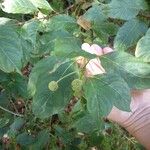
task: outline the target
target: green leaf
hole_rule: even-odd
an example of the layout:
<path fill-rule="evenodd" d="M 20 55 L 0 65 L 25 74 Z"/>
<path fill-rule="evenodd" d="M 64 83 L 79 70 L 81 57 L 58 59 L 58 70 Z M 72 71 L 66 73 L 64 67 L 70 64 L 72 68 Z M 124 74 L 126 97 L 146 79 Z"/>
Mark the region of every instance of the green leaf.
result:
<path fill-rule="evenodd" d="M 86 20 L 90 21 L 92 24 L 91 23 L 93 31 L 95 32 L 98 37 L 107 43 L 108 41 L 108 37 L 112 35 L 115 35 L 117 31 L 117 25 L 116 25 L 112 23 L 107 21 L 107 17 L 103 12 L 102 7 L 98 5 L 93 5 L 83 16 Z"/>
<path fill-rule="evenodd" d="M 7 12 L 8 13 L 21 13 L 26 14 L 33 13 L 39 10 L 32 4 L 30 0 L 4 0 L 3 4 L 2 2 L 2 7 L 3 11 Z"/>
<path fill-rule="evenodd" d="M 77 119 L 73 125 L 73 127 L 75 127 L 76 128 L 78 132 L 88 133 L 88 134 L 93 132 L 94 131 L 99 129 L 100 127 L 98 123 L 97 124 L 98 120 L 95 120 L 92 115 L 87 112 L 87 113 L 83 115 L 85 116 L 80 117 L 78 120 Z"/>
<path fill-rule="evenodd" d="M 46 118 L 54 114 L 56 114 L 62 111 L 71 99 L 73 92 L 72 94 L 71 83 L 72 81 L 75 77 L 75 72 L 72 61 L 65 61 L 57 58 L 57 57 L 52 56 L 46 58 L 42 60 L 38 63 L 36 65 L 33 69 L 30 76 L 29 83 L 29 92 L 30 90 L 32 97 L 33 95 L 33 104 L 32 106 L 33 112 L 37 117 L 42 118 Z M 64 78 L 58 82 L 58 86 L 59 86 L 57 90 L 53 92 L 48 89 L 48 86 L 49 82 L 53 81 L 57 81 L 62 78 Z"/>
<path fill-rule="evenodd" d="M 30 62 L 31 57 L 32 55 L 32 51 L 33 53 L 34 49 L 36 49 L 36 46 L 31 43 L 30 41 L 25 39 L 20 35 L 20 39 L 23 53 L 22 66 L 25 67 L 26 66 L 28 62 Z"/>
<path fill-rule="evenodd" d="M 68 33 L 69 32 L 63 30 L 63 31 L 61 30 L 57 30 L 59 31 L 50 31 L 46 33 L 45 33 L 39 38 L 41 45 L 40 49 L 38 50 L 41 52 L 46 53 L 46 52 L 48 53 L 52 51 L 54 51 L 55 43 L 56 39 L 60 38 L 58 39 L 60 39 L 72 37 L 72 35 Z"/>
<path fill-rule="evenodd" d="M 10 127 L 11 130 L 16 130 L 17 131 L 21 129 L 25 122 L 26 121 L 22 118 L 16 118 L 13 123 Z"/>
<path fill-rule="evenodd" d="M 21 129 L 25 123 L 25 122 L 24 118 L 15 118 L 14 121 L 10 126 L 9 130 L 7 132 L 8 136 L 12 138 L 16 138 L 16 136 L 19 132 L 20 129 L 21 131 Z"/>
<path fill-rule="evenodd" d="M 49 131 L 47 130 L 43 130 L 39 132 L 36 138 L 35 143 L 31 146 L 32 148 L 32 150 L 35 150 L 44 148 L 47 143 L 49 143 L 50 138 L 49 133 Z"/>
<path fill-rule="evenodd" d="M 0 71 L 0 80 L 2 85 L 3 82 L 7 82 L 9 79 L 9 75 L 1 70 Z"/>
<path fill-rule="evenodd" d="M 4 102 L 6 101 L 6 104 L 7 104 L 9 100 L 9 98 L 5 95 L 9 93 L 10 94 L 14 97 L 20 97 L 20 96 L 24 98 L 27 98 L 28 97 L 27 92 L 27 78 L 24 78 L 26 77 L 19 75 L 21 74 L 13 73 L 7 74 L 1 71 L 0 72 L 0 77 L 1 85 L 5 90 L 1 92 L 0 98 L 2 101 L 0 103 L 2 102 L 2 104 L 5 104 Z"/>
<path fill-rule="evenodd" d="M 39 50 L 34 53 L 36 53 L 40 54 L 41 53 L 49 53 L 53 51 L 55 55 L 65 57 L 70 57 L 75 54 L 76 56 L 77 54 L 75 53 L 82 53 L 81 46 L 81 41 L 77 38 L 75 37 L 71 34 L 66 31 L 62 30 L 57 30 L 59 31 L 51 31 L 47 33 L 45 33 L 39 38 L 40 40 L 40 45 Z"/>
<path fill-rule="evenodd" d="M 24 56 L 22 61 L 24 66 L 31 60 L 32 54 L 36 53 L 34 52 L 37 51 L 38 44 L 37 43 L 39 42 L 38 38 L 39 40 L 38 35 L 39 37 L 38 31 L 40 27 L 40 23 L 41 25 L 40 21 L 36 20 L 37 19 L 34 19 L 30 20 L 24 23 L 25 24 L 21 27 L 21 31 L 18 33 L 20 33 L 21 45 L 22 43 L 23 56 Z"/>
<path fill-rule="evenodd" d="M 72 36 L 68 36 L 70 37 L 59 38 L 55 40 L 54 52 L 56 56 L 69 57 L 70 57 L 71 54 L 76 52 L 77 53 L 81 52 L 82 51 L 81 48 L 81 44 L 82 44 L 80 40 L 77 38 Z"/>
<path fill-rule="evenodd" d="M 101 39 L 102 39 L 108 43 L 108 38 L 111 36 L 116 35 L 118 28 L 118 26 L 113 23 L 107 22 L 100 22 L 98 21 L 94 23 L 92 27 L 97 36 Z"/>
<path fill-rule="evenodd" d="M 64 4 L 65 6 L 64 1 L 60 0 L 55 1 L 57 0 L 51 0 L 51 5 L 54 9 L 55 11 L 59 12 L 63 12 L 64 10 Z"/>
<path fill-rule="evenodd" d="M 30 0 L 36 8 L 38 8 L 44 10 L 48 10 L 49 12 L 53 10 L 51 6 L 49 4 L 47 0 Z"/>
<path fill-rule="evenodd" d="M 76 30 L 78 29 L 78 25 L 77 24 L 76 19 L 75 19 L 70 16 L 63 14 L 64 15 L 60 14 L 62 15 L 57 15 L 51 18 L 45 23 L 46 29 L 46 31 L 53 31 L 64 30 L 69 32 L 72 33 Z"/>
<path fill-rule="evenodd" d="M 113 0 L 110 2 L 111 3 L 107 5 L 108 16 L 112 18 L 127 20 L 129 20 L 136 17 L 138 14 L 140 10 L 144 10 L 148 8 L 147 4 L 145 0 Z"/>
<path fill-rule="evenodd" d="M 3 11 L 7 12 L 8 13 L 17 13 L 28 14 L 32 14 L 38 11 L 38 9 L 46 10 L 47 11 L 51 11 L 52 9 L 48 2 L 45 0 L 4 0 L 3 4 L 2 2 L 2 7 Z"/>
<path fill-rule="evenodd" d="M 17 23 L 13 20 L 12 20 L 5 18 L 0 18 L 0 46 L 1 44 L 0 51 L 0 69 L 5 72 L 9 73 L 10 72 L 17 71 L 19 73 L 22 66 L 22 62 L 21 61 L 23 58 L 23 54 L 22 50 L 21 43 L 19 36 L 17 32 L 18 28 L 17 27 Z"/>
<path fill-rule="evenodd" d="M 69 145 L 73 139 L 75 135 L 73 134 L 76 132 L 72 131 L 72 133 L 70 129 L 70 133 L 67 129 L 63 129 L 63 128 L 59 126 L 55 126 L 55 132 L 57 133 L 55 133 L 57 137 L 59 137 L 61 139 L 62 143 Z"/>
<path fill-rule="evenodd" d="M 2 10 L 1 1 L 0 4 L 0 17 L 11 18 L 11 19 L 22 20 L 22 15 L 20 14 L 11 14 L 7 13 Z"/>
<path fill-rule="evenodd" d="M 26 22 L 25 23 L 22 27 L 21 30 L 20 34 L 24 39 L 30 41 L 35 47 L 36 42 L 36 38 L 37 38 L 38 31 L 40 24 L 41 23 L 37 20 L 35 19 L 31 19 L 33 20 L 30 20 Z"/>
<path fill-rule="evenodd" d="M 148 28 L 146 24 L 145 23 L 140 21 L 136 19 L 132 19 L 134 20 L 127 21 L 119 30 L 116 37 L 115 36 L 114 47 L 117 50 L 124 51 L 131 47 L 132 46 L 134 46 L 140 38 L 141 37 L 144 35 Z"/>
<path fill-rule="evenodd" d="M 8 74 L 8 77 L 7 82 L 6 80 L 3 84 L 4 89 L 5 88 L 8 93 L 12 93 L 10 94 L 15 97 L 20 97 L 20 96 L 24 98 L 28 98 L 27 87 L 27 79 L 19 74 L 15 73 L 11 73 L 13 74 Z"/>
<path fill-rule="evenodd" d="M 91 114 L 90 115 L 86 108 L 86 104 L 83 103 L 81 99 L 80 101 L 77 102 L 73 108 L 73 110 L 71 112 L 71 119 L 73 120 L 72 123 L 73 128 L 76 128 L 78 132 L 89 133 L 91 133 L 96 130 L 100 129 L 100 127 L 97 122 L 97 120 L 95 120 Z M 88 127 L 87 125 L 88 123 Z"/>
<path fill-rule="evenodd" d="M 104 138 L 104 136 L 95 132 L 93 132 L 93 133 L 89 135 L 89 143 L 90 147 L 96 146 L 97 147 L 101 147 L 102 146 L 102 142 Z M 110 138 L 112 138 L 111 136 Z M 106 137 L 107 137 L 107 136 L 106 135 Z"/>
<path fill-rule="evenodd" d="M 135 56 L 141 59 L 145 62 L 150 62 L 150 29 L 149 29 L 144 37 L 141 38 L 137 44 L 136 51 L 135 52 Z"/>
<path fill-rule="evenodd" d="M 18 135 L 16 139 L 17 144 L 20 144 L 22 146 L 27 146 L 33 144 L 35 142 L 35 138 L 31 135 L 27 134 L 29 133 L 24 132 L 24 133 Z"/>
<path fill-rule="evenodd" d="M 88 111 L 92 114 L 93 118 L 94 118 L 100 121 L 104 116 L 106 117 L 110 112 L 113 106 L 115 106 L 121 110 L 130 111 L 130 99 L 131 101 L 130 93 L 130 89 L 125 81 L 118 75 L 113 74 L 109 74 L 107 73 L 106 75 L 96 76 L 90 79 L 89 78 L 85 84 L 84 89 L 85 98 L 87 99 L 87 107 Z"/>
<path fill-rule="evenodd" d="M 107 17 L 103 12 L 100 6 L 98 5 L 94 5 L 89 9 L 88 10 L 83 16 L 84 18 L 94 23 L 96 21 L 102 22 L 107 20 Z"/>
<path fill-rule="evenodd" d="M 106 72 L 108 72 L 112 74 L 117 74 L 121 75 L 128 84 L 131 89 L 145 89 L 150 88 L 150 65 L 146 63 L 144 63 L 140 60 L 129 54 L 125 52 L 122 52 L 116 51 L 107 55 L 104 55 L 100 58 L 102 62 L 102 66 L 105 68 Z"/>

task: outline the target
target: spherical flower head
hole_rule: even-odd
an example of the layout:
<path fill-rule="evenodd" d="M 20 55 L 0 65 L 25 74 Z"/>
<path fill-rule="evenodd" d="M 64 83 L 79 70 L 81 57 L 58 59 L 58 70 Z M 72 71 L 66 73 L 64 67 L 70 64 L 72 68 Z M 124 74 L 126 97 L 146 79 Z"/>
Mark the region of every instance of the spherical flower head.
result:
<path fill-rule="evenodd" d="M 49 90 L 54 92 L 55 91 L 59 88 L 57 87 L 59 87 L 57 82 L 56 81 L 52 81 L 50 82 L 49 82 L 48 86 Z"/>
<path fill-rule="evenodd" d="M 71 84 L 72 86 L 73 91 L 74 91 L 78 92 L 82 90 L 83 82 L 83 81 L 79 79 L 74 79 L 76 80 L 73 80 Z"/>

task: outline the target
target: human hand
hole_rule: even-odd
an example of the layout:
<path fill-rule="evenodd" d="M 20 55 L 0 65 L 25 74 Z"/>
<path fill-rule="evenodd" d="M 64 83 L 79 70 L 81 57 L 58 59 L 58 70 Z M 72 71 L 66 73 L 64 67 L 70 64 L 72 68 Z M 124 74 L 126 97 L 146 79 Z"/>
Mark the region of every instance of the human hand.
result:
<path fill-rule="evenodd" d="M 113 121 L 116 122 L 122 126 L 128 131 L 142 144 L 148 149 L 150 149 L 150 141 L 149 143 L 150 137 L 150 89 L 146 89 L 148 90 L 133 90 L 131 91 L 132 99 L 130 107 L 131 107 L 131 112 L 127 112 L 117 109 L 119 108 L 113 107 L 111 112 L 110 113 L 107 117 L 108 119 Z M 86 66 L 86 70 L 85 75 L 88 77 L 94 76 L 94 75 L 106 73 L 104 68 L 103 68 L 99 59 L 97 58 L 90 60 Z M 95 44 L 91 45 L 91 47 L 88 43 L 84 43 L 82 46 L 82 49 L 92 54 L 95 54 L 99 56 L 112 52 L 114 51 L 111 48 L 107 47 L 103 48 L 103 49 L 99 46 Z"/>
<path fill-rule="evenodd" d="M 146 89 L 148 90 L 132 90 L 131 94 L 132 96 L 131 105 L 130 103 L 131 112 L 127 112 L 119 110 L 118 108 L 114 107 L 113 108 L 109 115 L 107 117 L 108 119 L 116 122 L 122 126 L 131 134 L 142 144 L 149 150 L 150 150 L 150 89 Z"/>

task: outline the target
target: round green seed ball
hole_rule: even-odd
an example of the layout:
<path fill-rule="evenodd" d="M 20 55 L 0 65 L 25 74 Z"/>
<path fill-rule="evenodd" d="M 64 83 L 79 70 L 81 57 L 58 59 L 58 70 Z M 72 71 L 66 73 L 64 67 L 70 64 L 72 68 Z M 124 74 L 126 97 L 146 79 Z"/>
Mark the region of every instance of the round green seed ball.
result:
<path fill-rule="evenodd" d="M 73 91 L 81 91 L 82 90 L 83 82 L 83 81 L 79 79 L 74 79 L 76 80 L 73 80 L 71 84 L 72 86 Z"/>
<path fill-rule="evenodd" d="M 55 81 L 51 81 L 50 83 L 49 81 L 48 87 L 50 91 L 56 91 L 58 88 L 59 87 L 57 82 Z"/>

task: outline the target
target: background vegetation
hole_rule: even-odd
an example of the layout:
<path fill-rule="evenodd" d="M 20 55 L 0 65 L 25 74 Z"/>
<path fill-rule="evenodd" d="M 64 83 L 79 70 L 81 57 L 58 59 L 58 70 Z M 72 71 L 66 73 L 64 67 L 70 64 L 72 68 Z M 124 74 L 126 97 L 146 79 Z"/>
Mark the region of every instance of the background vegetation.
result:
<path fill-rule="evenodd" d="M 140 150 L 144 148 L 123 129 L 105 119 L 112 107 L 114 105 L 123 110 L 129 111 L 129 106 L 131 98 L 130 93 L 130 89 L 141 89 L 150 88 L 150 43 L 150 4 L 149 0 L 48 0 L 1 0 L 0 19 L 0 149 L 21 150 L 55 150 L 59 149 L 70 150 L 85 150 L 89 149 L 106 150 Z M 82 68 L 76 64 L 76 57 L 83 56 L 89 60 L 97 56 L 81 51 L 81 44 L 85 42 L 90 44 L 95 43 L 103 47 L 108 46 L 113 48 L 116 52 L 100 57 L 102 64 L 106 70 L 107 74 L 98 76 L 88 79 L 84 75 L 85 66 Z M 58 81 L 58 90 L 52 91 L 47 87 L 51 81 Z M 75 78 L 83 82 L 80 87 L 76 87 L 72 90 L 72 82 Z"/>

